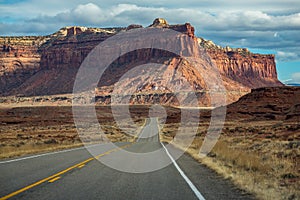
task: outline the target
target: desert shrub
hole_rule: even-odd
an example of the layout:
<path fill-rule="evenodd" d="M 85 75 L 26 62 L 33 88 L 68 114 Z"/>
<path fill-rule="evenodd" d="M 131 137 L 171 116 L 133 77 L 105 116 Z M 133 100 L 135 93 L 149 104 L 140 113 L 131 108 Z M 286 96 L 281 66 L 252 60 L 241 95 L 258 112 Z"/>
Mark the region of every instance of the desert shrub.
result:
<path fill-rule="evenodd" d="M 57 141 L 54 139 L 47 139 L 49 140 L 45 140 L 44 143 L 45 144 L 57 144 Z"/>

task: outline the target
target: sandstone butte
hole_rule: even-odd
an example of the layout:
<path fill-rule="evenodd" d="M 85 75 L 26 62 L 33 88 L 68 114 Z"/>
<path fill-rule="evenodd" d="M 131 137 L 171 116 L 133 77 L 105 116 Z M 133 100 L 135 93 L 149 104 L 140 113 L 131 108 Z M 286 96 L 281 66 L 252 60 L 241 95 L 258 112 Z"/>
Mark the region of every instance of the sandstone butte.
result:
<path fill-rule="evenodd" d="M 71 94 L 76 74 L 82 62 L 92 49 L 108 38 L 118 33 L 135 29 L 144 29 L 153 27 L 171 29 L 180 32 L 185 35 L 181 41 L 181 47 L 186 49 L 188 45 L 198 45 L 206 51 L 219 70 L 227 92 L 227 103 L 232 103 L 255 88 L 282 86 L 282 83 L 278 80 L 274 55 L 266 55 L 251 53 L 245 48 L 239 48 L 221 47 L 208 40 L 195 36 L 193 26 L 189 23 L 177 25 L 169 25 L 166 20 L 159 18 L 154 20 L 153 24 L 144 28 L 140 25 L 130 25 L 124 28 L 106 28 L 66 27 L 50 35 L 40 36 L 0 37 L 0 96 L 33 96 L 67 94 Z M 202 106 L 210 106 L 210 97 L 205 93 L 206 85 L 203 79 L 195 67 L 182 58 L 165 51 L 149 49 L 129 53 L 121 56 L 111 66 L 111 70 L 106 70 L 100 81 L 96 90 L 96 99 L 99 104 L 108 104 L 110 100 L 110 95 L 114 89 L 114 85 L 128 69 L 133 69 L 139 61 L 155 61 L 173 69 L 171 82 L 178 85 L 182 76 L 192 85 Z M 161 76 L 141 72 L 139 77 L 133 77 L 119 82 L 124 93 L 132 94 L 130 103 L 144 104 L 149 103 L 157 103 L 173 105 L 178 105 L 176 98 L 165 86 L 167 76 L 161 70 Z M 130 91 L 129 86 L 138 80 L 147 80 L 138 87 L 138 91 Z M 183 40 L 187 37 L 192 38 L 195 44 L 189 44 Z M 211 73 L 205 70 L 199 72 Z"/>

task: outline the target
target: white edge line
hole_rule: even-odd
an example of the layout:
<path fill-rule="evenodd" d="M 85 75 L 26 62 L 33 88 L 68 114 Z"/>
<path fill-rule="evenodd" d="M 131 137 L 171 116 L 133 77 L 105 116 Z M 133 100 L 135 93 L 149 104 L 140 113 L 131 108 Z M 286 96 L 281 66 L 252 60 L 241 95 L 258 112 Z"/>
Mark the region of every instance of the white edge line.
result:
<path fill-rule="evenodd" d="M 85 147 L 86 146 L 75 148 L 59 151 L 52 152 L 40 154 L 26 157 L 19 158 L 11 160 L 1 161 L 0 160 L 0 164 L 11 163 L 11 162 L 15 162 L 23 160 L 35 158 L 44 156 L 51 155 L 55 154 L 68 152 L 88 148 L 100 145 L 103 145 L 101 144 L 96 144 L 92 145 Z"/>
<path fill-rule="evenodd" d="M 192 182 L 185 174 L 181 169 L 173 158 L 170 154 L 169 152 L 162 142 L 160 142 L 163 147 L 165 150 L 167 154 L 171 160 L 173 164 L 176 168 L 180 174 L 189 186 L 199 200 L 205 200 L 205 199 L 196 187 Z"/>

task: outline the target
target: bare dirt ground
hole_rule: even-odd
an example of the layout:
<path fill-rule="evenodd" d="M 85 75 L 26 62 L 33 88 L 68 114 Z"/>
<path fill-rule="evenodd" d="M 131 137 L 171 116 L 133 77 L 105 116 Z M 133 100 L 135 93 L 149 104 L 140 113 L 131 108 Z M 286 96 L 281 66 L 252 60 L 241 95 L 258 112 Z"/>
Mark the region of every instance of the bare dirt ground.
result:
<path fill-rule="evenodd" d="M 83 145 L 82 141 L 88 143 L 99 142 L 99 138 L 93 138 L 95 134 L 79 136 L 73 119 L 72 106 L 39 106 L 37 107 L 22 107 L 10 108 L 8 107 L 0 109 L 0 158 L 7 158 L 29 154 L 62 149 L 81 146 Z M 97 107 L 97 114 L 98 120 L 105 135 L 111 142 L 122 141 L 131 141 L 134 137 L 135 127 L 127 123 L 125 118 L 122 123 L 127 124 L 121 127 L 127 129 L 126 133 L 122 132 L 122 131 L 115 122 L 112 115 L 110 107 L 106 106 Z M 133 120 L 140 127 L 145 120 L 137 118 Z M 132 134 L 128 134 L 131 130 Z M 103 138 L 104 143 L 106 138 Z"/>

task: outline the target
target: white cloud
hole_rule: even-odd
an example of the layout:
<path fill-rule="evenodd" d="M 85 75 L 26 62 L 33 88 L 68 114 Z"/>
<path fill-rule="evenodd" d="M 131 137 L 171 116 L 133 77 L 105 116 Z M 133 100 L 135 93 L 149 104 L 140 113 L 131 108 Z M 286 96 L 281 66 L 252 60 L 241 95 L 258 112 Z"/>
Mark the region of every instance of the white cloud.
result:
<path fill-rule="evenodd" d="M 70 11 L 70 12 L 66 14 L 71 16 L 71 19 L 68 21 L 70 21 L 74 20 L 83 23 L 88 23 L 93 24 L 97 23 L 106 19 L 105 16 L 105 11 L 104 11 L 99 7 L 96 5 L 92 3 L 89 3 L 84 5 L 79 5 L 74 9 Z"/>
<path fill-rule="evenodd" d="M 136 21 L 145 25 L 152 22 L 147 21 L 149 15 L 153 19 L 159 16 L 165 16 L 169 21 L 180 22 L 191 21 L 194 25 L 205 28 L 207 30 L 212 30 L 225 31 L 229 30 L 242 31 L 268 31 L 275 30 L 273 31 L 294 30 L 300 30 L 300 13 L 278 16 L 267 14 L 261 11 L 224 11 L 212 14 L 205 11 L 201 11 L 197 9 L 189 8 L 172 8 L 168 9 L 164 7 L 146 7 L 129 4 L 122 4 L 105 9 L 101 9 L 98 5 L 91 3 L 83 5 L 79 5 L 74 9 L 67 12 L 59 13 L 52 17 L 54 20 L 58 16 L 64 16 L 67 21 L 75 23 L 79 21 L 80 22 L 91 23 L 89 24 L 104 22 L 109 18 L 116 22 L 123 18 L 127 19 L 131 21 Z M 70 16 L 73 18 L 69 18 L 65 16 Z M 35 20 L 39 20 L 38 16 Z"/>
<path fill-rule="evenodd" d="M 277 51 L 277 57 L 276 59 L 280 61 L 287 61 L 296 60 L 300 60 L 300 58 L 299 54 L 293 52 L 289 52 Z"/>
<path fill-rule="evenodd" d="M 135 10 L 139 10 L 139 7 L 133 4 L 119 4 L 119 5 L 112 7 L 114 8 L 110 10 L 111 17 L 112 16 L 116 16 L 124 12 L 132 11 Z"/>
<path fill-rule="evenodd" d="M 73 9 L 67 9 L 66 7 L 68 4 L 64 2 L 58 11 L 54 14 L 52 3 L 49 8 L 45 8 L 45 12 L 41 14 L 41 9 L 35 9 L 29 10 L 28 4 L 19 4 L 25 8 L 23 9 L 16 9 L 16 7 L 7 5 L 2 7 L 3 12 L 0 12 L 0 17 L 8 16 L 14 14 L 14 16 L 23 16 L 28 19 L 28 13 L 33 13 L 31 20 L 32 19 L 44 21 L 51 18 L 65 20 L 63 21 L 56 21 L 56 23 L 63 22 L 77 22 L 96 23 L 103 22 L 109 18 L 115 17 L 114 21 L 123 21 L 122 18 L 126 18 L 132 21 L 137 21 L 145 25 L 150 23 L 147 16 L 154 18 L 162 15 L 168 18 L 169 21 L 178 22 L 192 21 L 194 25 L 199 25 L 199 27 L 203 27 L 207 30 L 237 30 L 241 31 L 250 30 L 268 31 L 273 30 L 288 30 L 293 29 L 300 30 L 300 13 L 295 13 L 280 15 L 272 15 L 262 11 L 256 11 L 252 10 L 253 6 L 249 6 L 241 10 L 224 9 L 224 1 L 220 1 L 221 11 L 209 11 L 198 6 L 203 3 L 195 3 L 195 7 L 180 7 L 181 3 L 180 2 L 174 3 L 175 7 L 168 7 L 169 4 L 162 6 L 138 6 L 138 4 L 122 4 L 112 5 L 108 7 L 102 7 L 102 4 L 92 3 L 74 5 Z M 212 5 L 212 8 L 216 9 L 216 4 L 207 2 L 207 6 Z M 71 1 L 72 5 L 76 2 L 83 2 L 83 0 Z M 228 5 L 232 5 L 232 1 L 228 1 Z M 36 6 L 42 4 L 36 2 Z M 53 0 L 51 2 L 55 2 L 58 0 Z M 258 6 L 261 3 L 256 2 Z M 154 1 L 154 5 L 158 2 Z M 256 6 L 254 10 L 258 10 Z M 35 4 L 32 5 L 34 8 Z"/>
<path fill-rule="evenodd" d="M 7 15 L 12 22 L 3 20 L 0 23 L 0 35 L 12 35 L 49 34 L 64 26 L 76 25 L 102 27 L 117 26 L 126 26 L 133 23 L 146 26 L 152 23 L 153 19 L 159 17 L 165 18 L 171 23 L 181 23 L 190 22 L 195 27 L 197 35 L 213 40 L 216 44 L 238 47 L 259 48 L 277 51 L 276 59 L 280 61 L 285 61 L 300 60 L 300 37 L 299 33 L 300 29 L 300 12 L 291 12 L 295 6 L 287 6 L 279 0 L 272 1 L 272 5 L 266 1 L 261 1 L 255 0 L 245 5 L 232 0 L 213 2 L 207 0 L 203 1 L 176 2 L 168 1 L 168 4 L 161 5 L 163 1 L 153 0 L 147 0 L 141 5 L 140 1 L 134 1 L 130 4 L 124 4 L 122 0 L 113 1 L 120 4 L 115 4 L 109 1 L 102 1 L 90 0 L 90 3 L 85 3 L 85 0 L 64 1 L 58 0 L 52 0 L 47 3 L 36 0 L 31 0 L 18 4 L 20 8 L 16 9 L 16 6 L 4 5 L 0 7 L 0 18 Z M 296 5 L 298 1 L 292 0 L 288 0 L 289 5 Z M 22 17 L 23 15 L 25 20 L 21 21 L 18 19 L 14 22 L 15 17 Z M 284 14 L 276 12 L 280 7 L 284 10 Z M 58 1 L 61 2 L 59 10 L 55 5 Z M 271 12 L 261 11 L 263 10 L 268 10 Z M 32 12 L 32 16 L 27 14 Z M 258 7 L 262 10 L 257 11 Z M 69 9 L 71 5 L 73 8 Z"/>
<path fill-rule="evenodd" d="M 292 74 L 292 79 L 293 83 L 297 83 L 300 84 L 300 72 L 297 72 Z"/>

